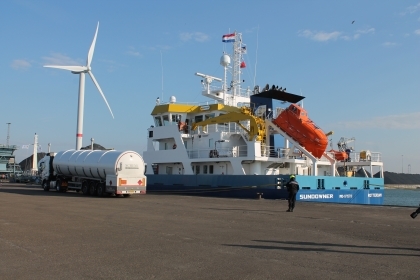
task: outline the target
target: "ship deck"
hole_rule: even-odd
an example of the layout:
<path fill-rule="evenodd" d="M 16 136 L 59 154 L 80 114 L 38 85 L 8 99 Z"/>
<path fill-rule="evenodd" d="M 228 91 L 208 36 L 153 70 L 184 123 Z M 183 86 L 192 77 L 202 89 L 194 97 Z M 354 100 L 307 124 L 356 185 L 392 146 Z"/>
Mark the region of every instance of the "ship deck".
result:
<path fill-rule="evenodd" d="M 418 236 L 420 217 L 413 221 L 409 215 L 414 209 L 405 207 L 347 205 L 298 202 L 294 213 L 286 213 L 287 202 L 283 200 L 231 199 L 162 195 L 146 195 L 127 198 L 101 198 L 84 196 L 75 192 L 59 193 L 42 191 L 39 186 L 29 186 L 21 184 L 3 184 L 0 188 L 0 233 L 0 249 L 2 253 L 1 274 L 4 279 L 95 279 L 99 278 L 134 279 L 417 279 L 419 274 L 420 240 Z"/>

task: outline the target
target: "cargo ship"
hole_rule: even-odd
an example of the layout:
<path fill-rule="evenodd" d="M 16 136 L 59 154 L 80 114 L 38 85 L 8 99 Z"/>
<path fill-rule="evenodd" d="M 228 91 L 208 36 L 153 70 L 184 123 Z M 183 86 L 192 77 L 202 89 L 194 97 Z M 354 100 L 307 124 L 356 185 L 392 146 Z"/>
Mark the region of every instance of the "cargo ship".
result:
<path fill-rule="evenodd" d="M 383 204 L 384 190 L 383 165 L 381 153 L 364 150 L 356 152 L 350 145 L 354 138 L 341 138 L 338 143 L 338 150 L 327 149 L 331 132 L 325 133 L 309 116 L 302 103 L 303 96 L 287 92 L 286 88 L 268 84 L 263 87 L 258 86 L 242 88 L 241 74 L 246 65 L 244 58 L 247 50 L 240 33 L 236 32 L 222 36 L 222 41 L 232 45 L 232 54 L 223 53 L 219 62 L 224 69 L 223 78 L 200 73 L 195 73 L 201 80 L 201 95 L 207 99 L 200 103 L 178 102 L 175 96 L 171 96 L 167 103 L 157 98 L 156 103 L 151 113 L 154 124 L 148 128 L 147 150 L 142 154 L 147 166 L 146 174 L 148 179 L 147 193 L 156 193 L 247 198 L 285 199 L 287 195 L 286 185 L 291 175 L 295 175 L 301 187 L 296 199 L 305 201 L 364 204 Z"/>

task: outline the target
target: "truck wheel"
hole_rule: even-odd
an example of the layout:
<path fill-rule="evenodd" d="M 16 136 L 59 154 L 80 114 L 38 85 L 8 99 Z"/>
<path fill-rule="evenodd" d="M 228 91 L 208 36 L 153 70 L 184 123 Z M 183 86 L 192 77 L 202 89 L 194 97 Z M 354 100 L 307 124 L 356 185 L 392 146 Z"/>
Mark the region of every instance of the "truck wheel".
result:
<path fill-rule="evenodd" d="M 44 191 L 48 192 L 50 188 L 49 187 L 49 182 L 47 181 L 43 181 L 42 186 L 42 187 Z"/>
<path fill-rule="evenodd" d="M 84 195 L 88 195 L 89 194 L 89 190 L 87 182 L 83 182 L 82 185 L 82 192 Z"/>
<path fill-rule="evenodd" d="M 104 186 L 103 184 L 99 184 L 97 188 L 97 196 L 100 197 L 104 196 L 105 195 L 105 191 Z"/>
<path fill-rule="evenodd" d="M 61 182 L 62 181 L 58 180 L 56 182 L 56 191 L 58 192 L 62 192 Z"/>
<path fill-rule="evenodd" d="M 92 196 L 96 195 L 97 192 L 96 185 L 95 183 L 91 183 L 89 187 L 89 194 Z"/>

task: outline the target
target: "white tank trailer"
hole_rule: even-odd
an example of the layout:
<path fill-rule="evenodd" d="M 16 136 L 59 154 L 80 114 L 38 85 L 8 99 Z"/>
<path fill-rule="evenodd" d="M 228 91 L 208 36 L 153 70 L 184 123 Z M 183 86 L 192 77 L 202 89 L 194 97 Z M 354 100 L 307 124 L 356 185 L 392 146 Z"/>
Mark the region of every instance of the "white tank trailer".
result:
<path fill-rule="evenodd" d="M 145 174 L 145 164 L 142 157 L 137 153 L 133 151 L 99 150 L 69 150 L 56 153 L 50 153 L 38 162 L 38 169 L 41 175 L 42 185 L 45 192 L 54 189 L 58 192 L 65 192 L 69 190 L 83 191 L 81 192 L 86 195 L 93 195 L 102 196 L 109 194 L 128 196 L 132 194 L 145 194 L 147 181 Z"/>

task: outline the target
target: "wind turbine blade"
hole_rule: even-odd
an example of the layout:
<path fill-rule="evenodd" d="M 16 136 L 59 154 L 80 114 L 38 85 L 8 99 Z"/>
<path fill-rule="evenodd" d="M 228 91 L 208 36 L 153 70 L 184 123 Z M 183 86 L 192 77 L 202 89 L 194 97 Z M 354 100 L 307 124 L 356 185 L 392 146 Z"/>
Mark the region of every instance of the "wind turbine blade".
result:
<path fill-rule="evenodd" d="M 94 83 L 101 94 L 111 114 L 114 119 L 114 116 L 110 107 L 102 91 L 93 74 L 90 70 L 89 72 L 88 72 Z"/>
<path fill-rule="evenodd" d="M 95 47 L 97 35 L 99 26 L 99 22 L 98 22 L 95 34 L 90 48 L 88 53 L 87 62 L 87 67 L 91 67 L 90 66 L 92 59 Z"/>
<path fill-rule="evenodd" d="M 83 72 L 89 69 L 85 66 L 65 66 L 47 65 L 43 66 L 49 68 L 54 68 L 58 69 L 67 70 L 75 72 Z"/>

